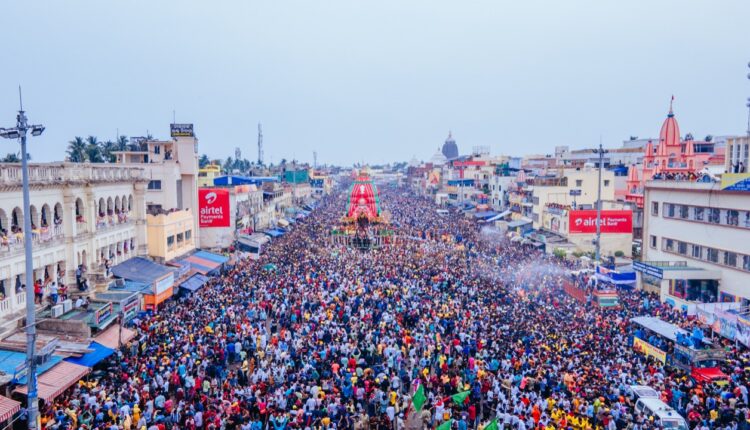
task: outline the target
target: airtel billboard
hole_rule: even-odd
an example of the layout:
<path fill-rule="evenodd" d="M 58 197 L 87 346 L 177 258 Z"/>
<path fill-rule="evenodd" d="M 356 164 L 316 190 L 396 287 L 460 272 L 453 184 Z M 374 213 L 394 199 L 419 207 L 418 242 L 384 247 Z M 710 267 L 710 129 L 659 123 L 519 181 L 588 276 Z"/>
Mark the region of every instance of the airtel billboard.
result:
<path fill-rule="evenodd" d="M 601 210 L 601 233 L 632 233 L 632 211 L 626 210 Z M 573 210 L 569 212 L 569 233 L 574 234 L 596 233 L 597 210 Z"/>
<path fill-rule="evenodd" d="M 199 189 L 199 225 L 201 228 L 206 227 L 230 227 L 230 206 L 229 191 L 222 189 Z"/>

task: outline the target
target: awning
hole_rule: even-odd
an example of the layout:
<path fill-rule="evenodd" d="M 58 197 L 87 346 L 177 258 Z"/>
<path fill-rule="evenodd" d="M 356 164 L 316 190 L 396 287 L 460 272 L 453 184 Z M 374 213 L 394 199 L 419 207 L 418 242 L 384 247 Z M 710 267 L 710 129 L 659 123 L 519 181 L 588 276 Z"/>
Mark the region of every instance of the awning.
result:
<path fill-rule="evenodd" d="M 278 230 L 274 229 L 270 230 L 268 230 L 264 231 L 264 233 L 273 238 L 277 238 L 283 235 L 284 233 Z"/>
<path fill-rule="evenodd" d="M 474 213 L 474 218 L 485 219 L 490 218 L 497 214 L 493 211 L 481 211 L 483 212 L 478 212 Z"/>
<path fill-rule="evenodd" d="M 0 371 L 12 377 L 13 382 L 18 383 L 25 383 L 26 379 L 25 373 L 18 373 L 23 371 L 26 360 L 26 354 L 21 352 L 6 350 L 0 350 Z M 37 376 L 42 374 L 58 363 L 62 361 L 62 357 L 56 355 L 52 355 L 47 362 L 37 367 Z"/>
<path fill-rule="evenodd" d="M 9 419 L 16 413 L 20 410 L 21 404 L 20 402 L 11 399 L 0 395 L 0 422 L 1 424 Z"/>
<path fill-rule="evenodd" d="M 285 227 L 287 227 L 289 225 L 289 221 L 288 221 L 285 219 L 279 219 L 277 222 L 280 226 Z"/>
<path fill-rule="evenodd" d="M 201 274 L 205 275 L 221 267 L 221 265 L 228 261 L 228 258 L 223 256 L 207 252 L 208 251 L 199 251 L 191 255 L 180 260 L 179 263 L 189 263 L 191 268 L 192 269 Z"/>
<path fill-rule="evenodd" d="M 531 223 L 531 221 L 526 219 L 520 219 L 518 220 L 512 221 L 508 223 L 508 227 L 510 228 L 514 228 L 529 224 Z"/>
<path fill-rule="evenodd" d="M 102 332 L 94 338 L 96 342 L 104 346 L 112 349 L 116 349 L 120 346 L 118 340 L 121 336 L 123 346 L 137 335 L 135 331 L 119 325 L 120 324 L 115 324 Z"/>
<path fill-rule="evenodd" d="M 64 361 L 63 361 L 38 378 L 38 397 L 50 403 L 53 400 L 67 389 L 89 373 L 90 369 L 87 367 Z M 26 395 L 27 393 L 27 387 L 23 385 L 16 388 L 14 392 L 20 393 Z"/>
<path fill-rule="evenodd" d="M 162 279 L 166 276 L 172 273 L 171 269 L 163 265 L 155 263 L 147 259 L 140 257 L 133 257 L 111 268 L 112 274 L 116 277 L 148 284 L 151 284 Z"/>
<path fill-rule="evenodd" d="M 180 288 L 182 288 L 190 292 L 194 292 L 198 290 L 206 283 L 208 279 L 206 276 L 199 274 L 195 274 L 189 278 L 185 281 L 180 284 Z"/>
<path fill-rule="evenodd" d="M 93 351 L 76 358 L 72 357 L 67 358 L 63 361 L 88 367 L 93 367 L 97 364 L 110 356 L 114 353 L 114 350 L 95 341 L 89 344 L 89 349 L 93 349 Z"/>

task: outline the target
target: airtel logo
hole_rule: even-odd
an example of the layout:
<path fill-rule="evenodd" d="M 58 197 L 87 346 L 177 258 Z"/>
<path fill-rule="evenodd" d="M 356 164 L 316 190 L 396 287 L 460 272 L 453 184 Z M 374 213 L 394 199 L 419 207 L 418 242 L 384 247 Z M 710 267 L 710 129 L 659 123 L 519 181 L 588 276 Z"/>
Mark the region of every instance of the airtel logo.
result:
<path fill-rule="evenodd" d="M 583 219 L 579 218 L 575 220 L 575 224 L 576 226 L 580 226 L 583 222 Z"/>
<path fill-rule="evenodd" d="M 206 200 L 209 205 L 214 203 L 213 202 L 217 199 L 217 195 L 215 192 L 211 192 L 207 194 L 206 193 L 205 198 Z"/>

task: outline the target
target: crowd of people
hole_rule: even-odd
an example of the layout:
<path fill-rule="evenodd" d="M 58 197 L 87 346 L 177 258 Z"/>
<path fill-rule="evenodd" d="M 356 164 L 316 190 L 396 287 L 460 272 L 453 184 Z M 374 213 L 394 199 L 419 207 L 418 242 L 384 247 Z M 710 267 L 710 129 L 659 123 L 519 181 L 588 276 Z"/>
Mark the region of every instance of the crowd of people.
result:
<path fill-rule="evenodd" d="M 385 187 L 379 196 L 399 241 L 377 249 L 357 250 L 330 243 L 329 234 L 344 212 L 345 197 L 338 193 L 322 199 L 316 211 L 287 234 L 275 240 L 259 261 L 242 260 L 190 297 L 169 302 L 136 325 L 137 337 L 102 365 L 104 373 L 81 383 L 42 408 L 42 426 L 52 429 L 196 430 L 375 429 L 483 429 L 496 419 L 499 429 L 658 429 L 659 420 L 635 409 L 626 387 L 635 384 L 650 385 L 696 429 L 748 429 L 747 352 L 727 343 L 731 380 L 727 385 L 697 384 L 688 375 L 634 351 L 629 340 L 633 333 L 628 320 L 635 315 L 657 315 L 686 327 L 695 324 L 642 292 L 621 292 L 619 309 L 606 309 L 572 299 L 560 287 L 575 264 L 517 244 L 459 212 L 438 213 L 433 202 L 400 188 Z M 418 389 L 427 397 L 423 405 L 415 407 L 414 396 Z"/>

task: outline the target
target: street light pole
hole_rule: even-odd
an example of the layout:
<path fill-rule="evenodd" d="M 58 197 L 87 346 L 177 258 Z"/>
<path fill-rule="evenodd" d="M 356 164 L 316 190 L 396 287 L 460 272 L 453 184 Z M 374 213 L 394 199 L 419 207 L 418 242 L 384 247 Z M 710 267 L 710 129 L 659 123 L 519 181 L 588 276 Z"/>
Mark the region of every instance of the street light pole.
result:
<path fill-rule="evenodd" d="M 604 150 L 600 139 L 599 148 L 593 151 L 599 155 L 598 172 L 597 199 L 596 203 L 597 207 L 595 250 L 595 261 L 597 265 L 600 260 L 600 249 L 601 227 L 601 188 L 602 176 L 603 158 L 605 153 L 609 152 L 608 150 Z"/>
<path fill-rule="evenodd" d="M 6 129 L 0 129 L 0 136 L 10 139 L 19 139 L 21 144 L 23 211 L 25 262 L 26 301 L 27 369 L 27 386 L 28 412 L 27 425 L 30 430 L 37 430 L 38 404 L 36 366 L 35 356 L 36 352 L 35 301 L 33 279 L 33 261 L 30 206 L 27 145 L 27 131 L 31 130 L 32 136 L 40 136 L 44 130 L 44 125 L 29 125 L 21 102 L 17 118 L 16 128 Z"/>

